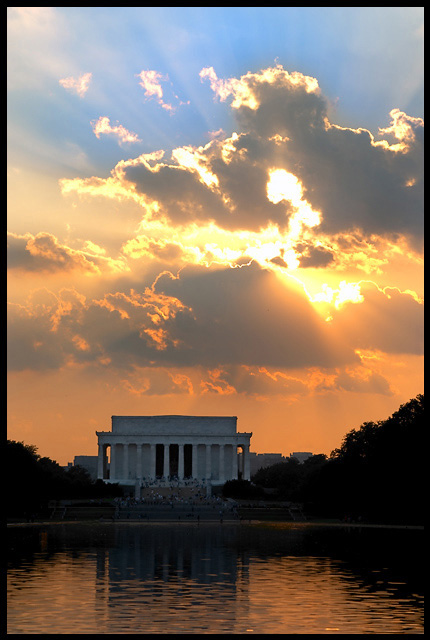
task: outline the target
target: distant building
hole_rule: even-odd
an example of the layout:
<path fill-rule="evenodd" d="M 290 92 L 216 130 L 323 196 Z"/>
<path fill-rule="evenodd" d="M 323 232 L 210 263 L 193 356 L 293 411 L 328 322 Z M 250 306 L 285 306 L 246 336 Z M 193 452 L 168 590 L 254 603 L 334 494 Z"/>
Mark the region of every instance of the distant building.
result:
<path fill-rule="evenodd" d="M 294 458 L 298 460 L 298 462 L 302 463 L 309 458 L 313 456 L 313 453 L 309 452 L 294 452 L 290 454 L 290 458 Z"/>
<path fill-rule="evenodd" d="M 272 465 L 287 461 L 292 458 L 295 458 L 300 464 L 314 455 L 310 452 L 294 452 L 289 455 L 291 456 L 284 456 L 280 453 L 258 453 L 250 452 L 250 476 L 254 475 L 259 469 L 272 466 Z"/>
<path fill-rule="evenodd" d="M 258 453 L 250 452 L 250 472 L 251 476 L 256 473 L 259 469 L 283 462 L 287 459 L 280 453 L 264 453 L 260 454 Z"/>
<path fill-rule="evenodd" d="M 97 480 L 98 460 L 98 456 L 79 455 L 74 457 L 74 467 L 79 466 L 85 469 L 89 474 L 92 480 Z"/>

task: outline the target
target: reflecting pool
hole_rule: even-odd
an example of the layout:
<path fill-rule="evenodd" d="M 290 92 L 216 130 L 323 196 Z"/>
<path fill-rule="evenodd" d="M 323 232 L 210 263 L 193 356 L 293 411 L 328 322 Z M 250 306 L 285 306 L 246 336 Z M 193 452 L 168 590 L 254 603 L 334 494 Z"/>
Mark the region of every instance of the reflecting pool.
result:
<path fill-rule="evenodd" d="M 8 526 L 8 634 L 113 634 L 179 634 L 183 633 L 228 634 L 342 634 L 372 633 L 423 634 L 423 531 L 414 529 L 326 526 L 290 523 L 278 524 L 157 524 L 122 522 L 84 524 L 68 522 L 63 524 Z"/>

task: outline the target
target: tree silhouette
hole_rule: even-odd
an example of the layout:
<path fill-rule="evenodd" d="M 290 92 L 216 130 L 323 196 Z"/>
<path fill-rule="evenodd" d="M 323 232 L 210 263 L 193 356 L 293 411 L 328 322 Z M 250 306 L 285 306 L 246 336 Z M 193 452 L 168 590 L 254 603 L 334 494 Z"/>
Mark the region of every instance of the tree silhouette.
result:
<path fill-rule="evenodd" d="M 318 516 L 389 522 L 423 523 L 422 491 L 424 476 L 424 395 L 419 395 L 403 405 L 388 419 L 377 422 L 364 422 L 359 429 L 353 429 L 346 433 L 339 448 L 332 451 L 329 460 L 322 454 L 311 457 L 300 465 L 293 459 L 259 470 L 252 478 L 253 482 L 264 487 L 275 488 L 279 498 L 305 503 L 308 512 Z"/>
<path fill-rule="evenodd" d="M 6 511 L 8 516 L 23 516 L 29 518 L 40 512 L 45 511 L 50 500 L 77 498 L 92 498 L 114 496 L 122 493 L 117 485 L 108 485 L 101 481 L 94 482 L 86 470 L 78 466 L 65 470 L 56 462 L 47 457 L 41 457 L 37 452 L 37 448 L 33 445 L 27 445 L 22 442 L 7 440 L 6 449 L 6 467 L 8 484 L 6 494 Z"/>

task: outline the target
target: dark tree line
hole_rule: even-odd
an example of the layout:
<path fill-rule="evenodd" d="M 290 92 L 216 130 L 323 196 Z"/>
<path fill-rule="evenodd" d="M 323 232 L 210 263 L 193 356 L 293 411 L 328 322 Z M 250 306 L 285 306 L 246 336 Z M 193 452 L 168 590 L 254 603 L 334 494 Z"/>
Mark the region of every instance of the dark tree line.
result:
<path fill-rule="evenodd" d="M 7 440 L 6 447 L 6 473 L 7 485 L 5 493 L 7 516 L 28 516 L 40 513 L 46 509 L 50 501 L 64 499 L 87 499 L 109 497 L 122 494 L 117 485 L 107 485 L 101 480 L 93 481 L 88 472 L 82 467 L 76 466 L 66 470 L 56 462 L 47 457 L 41 457 L 37 452 L 37 448 L 33 445 L 29 445 L 11 440 Z"/>
<path fill-rule="evenodd" d="M 309 514 L 322 517 L 362 519 L 375 522 L 408 523 L 423 524 L 424 437 L 424 395 L 419 395 L 403 405 L 388 419 L 377 422 L 366 422 L 358 429 L 353 429 L 346 434 L 339 448 L 335 449 L 328 459 L 324 454 L 316 455 L 301 463 L 294 459 L 261 469 L 252 478 L 253 486 L 246 496 L 246 489 L 241 487 L 242 497 L 261 497 L 261 489 L 268 488 L 276 489 L 276 498 L 302 503 Z"/>

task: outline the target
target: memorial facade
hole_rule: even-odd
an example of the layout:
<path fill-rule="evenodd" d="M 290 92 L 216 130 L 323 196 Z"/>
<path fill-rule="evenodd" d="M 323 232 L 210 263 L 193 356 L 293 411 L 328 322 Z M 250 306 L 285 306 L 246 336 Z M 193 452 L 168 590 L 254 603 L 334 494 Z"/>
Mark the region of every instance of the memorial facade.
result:
<path fill-rule="evenodd" d="M 249 450 L 252 433 L 237 433 L 237 417 L 231 417 L 158 415 L 160 416 L 112 416 L 112 428 L 111 432 L 95 431 L 98 438 L 98 478 L 108 482 L 129 485 L 159 483 L 167 485 L 173 481 L 178 484 L 194 481 L 212 485 L 221 485 L 230 480 L 240 478 L 250 480 Z"/>

